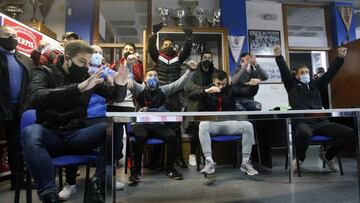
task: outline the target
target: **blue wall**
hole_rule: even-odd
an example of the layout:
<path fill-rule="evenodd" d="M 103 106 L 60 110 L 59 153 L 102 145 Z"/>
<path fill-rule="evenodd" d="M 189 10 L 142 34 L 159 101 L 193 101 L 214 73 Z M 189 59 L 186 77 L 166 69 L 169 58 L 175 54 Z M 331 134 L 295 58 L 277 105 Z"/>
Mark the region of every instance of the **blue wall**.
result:
<path fill-rule="evenodd" d="M 67 0 L 66 3 L 66 14 L 65 31 L 67 32 L 69 31 L 76 32 L 82 39 L 91 43 L 93 42 L 93 37 L 94 15 L 94 0 Z M 69 15 L 69 9 L 71 9 L 71 15 Z"/>
<path fill-rule="evenodd" d="M 346 28 L 343 22 L 337 6 L 344 5 L 351 5 L 352 7 L 352 3 L 336 2 L 331 6 L 331 21 L 332 27 L 333 43 L 335 47 L 337 46 L 341 46 L 342 43 L 347 41 L 352 41 L 356 39 L 355 22 L 356 19 L 353 16 L 351 24 L 349 33 L 348 34 Z M 347 39 L 347 35 L 349 35 L 350 39 L 349 40 Z"/>
<path fill-rule="evenodd" d="M 221 26 L 224 27 L 228 28 L 229 32 L 227 33 L 230 35 L 237 35 L 246 36 L 243 47 L 242 52 L 243 53 L 248 51 L 247 25 L 246 20 L 247 19 L 246 14 L 246 7 L 245 0 L 220 0 L 221 16 Z M 231 55 L 230 50 L 229 51 L 229 68 L 231 74 L 236 66 L 235 62 Z M 234 21 L 236 18 L 237 22 Z"/>

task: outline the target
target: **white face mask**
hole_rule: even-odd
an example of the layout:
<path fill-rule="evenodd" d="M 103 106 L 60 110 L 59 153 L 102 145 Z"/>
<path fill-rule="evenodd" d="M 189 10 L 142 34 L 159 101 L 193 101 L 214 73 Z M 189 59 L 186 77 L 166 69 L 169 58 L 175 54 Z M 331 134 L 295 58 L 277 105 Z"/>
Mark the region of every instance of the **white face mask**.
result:
<path fill-rule="evenodd" d="M 299 78 L 299 79 L 302 83 L 307 84 L 310 82 L 310 78 L 309 74 L 303 74 L 305 75 L 301 75 Z"/>

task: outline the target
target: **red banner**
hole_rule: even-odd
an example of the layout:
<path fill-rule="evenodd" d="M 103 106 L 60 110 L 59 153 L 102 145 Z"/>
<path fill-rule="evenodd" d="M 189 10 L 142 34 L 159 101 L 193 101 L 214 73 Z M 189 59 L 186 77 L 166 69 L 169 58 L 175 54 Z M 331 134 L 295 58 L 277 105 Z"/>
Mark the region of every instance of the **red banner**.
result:
<path fill-rule="evenodd" d="M 7 25 L 13 27 L 16 31 L 18 35 L 18 43 L 17 50 L 27 54 L 31 54 L 32 50 L 37 47 L 38 43 L 42 38 L 42 37 L 43 36 L 38 33 L 34 32 L 27 28 L 14 21 L 10 19 L 6 18 L 4 20 L 4 25 Z"/>

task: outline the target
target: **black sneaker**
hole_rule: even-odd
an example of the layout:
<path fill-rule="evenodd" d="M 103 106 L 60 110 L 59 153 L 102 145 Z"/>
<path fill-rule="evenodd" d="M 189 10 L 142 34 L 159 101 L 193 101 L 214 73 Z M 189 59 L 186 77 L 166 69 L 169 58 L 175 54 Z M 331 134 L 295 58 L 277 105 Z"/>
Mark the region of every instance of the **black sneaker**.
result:
<path fill-rule="evenodd" d="M 140 175 L 137 173 L 132 173 L 129 178 L 129 181 L 132 182 L 136 182 L 137 183 L 141 181 L 140 179 Z"/>
<path fill-rule="evenodd" d="M 86 197 L 86 203 L 104 203 L 105 201 L 105 184 L 104 180 L 98 177 L 92 177 L 90 181 L 88 187 L 88 191 Z"/>
<path fill-rule="evenodd" d="M 165 175 L 172 179 L 177 180 L 181 180 L 183 179 L 183 175 L 180 173 L 175 169 L 171 169 L 169 170 L 165 170 L 164 173 Z"/>
<path fill-rule="evenodd" d="M 41 199 L 42 203 L 61 203 L 61 200 L 60 202 L 59 197 L 57 193 L 49 193 L 47 194 L 46 194 L 42 196 L 41 195 Z"/>

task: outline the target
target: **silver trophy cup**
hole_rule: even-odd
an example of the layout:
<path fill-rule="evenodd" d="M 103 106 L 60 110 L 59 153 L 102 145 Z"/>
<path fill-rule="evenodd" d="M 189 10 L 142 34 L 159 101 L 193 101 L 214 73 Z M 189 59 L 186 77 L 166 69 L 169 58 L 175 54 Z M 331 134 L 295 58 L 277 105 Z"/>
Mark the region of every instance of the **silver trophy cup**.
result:
<path fill-rule="evenodd" d="M 205 16 L 205 12 L 204 8 L 198 8 L 196 11 L 196 15 L 198 22 L 199 27 L 203 27 L 204 25 Z"/>
<path fill-rule="evenodd" d="M 179 9 L 176 9 L 175 14 L 175 16 L 178 21 L 177 26 L 184 26 L 185 14 L 185 10 L 181 8 L 177 8 Z"/>
<path fill-rule="evenodd" d="M 161 8 L 157 8 L 157 10 L 158 14 L 161 19 L 161 21 L 163 25 L 164 26 L 168 26 L 168 19 L 169 13 L 169 9 L 164 7 L 159 7 Z"/>
<path fill-rule="evenodd" d="M 220 25 L 220 23 L 221 9 L 219 8 L 215 9 L 213 11 L 213 17 L 212 26 L 215 27 L 219 27 Z"/>

